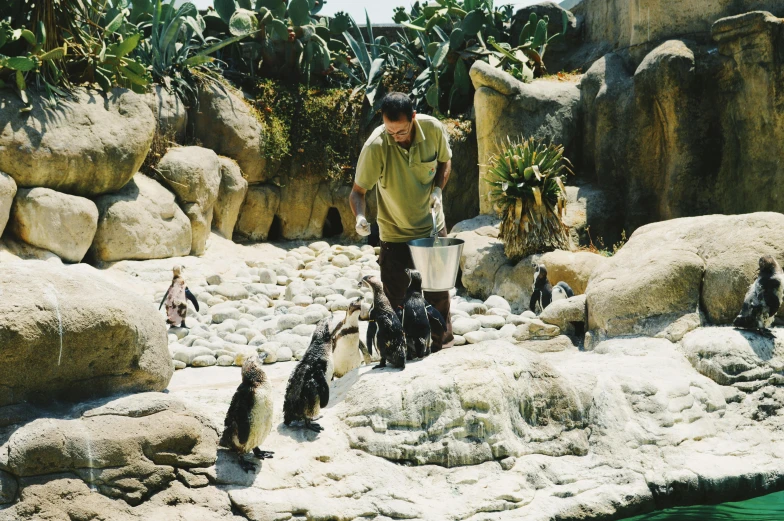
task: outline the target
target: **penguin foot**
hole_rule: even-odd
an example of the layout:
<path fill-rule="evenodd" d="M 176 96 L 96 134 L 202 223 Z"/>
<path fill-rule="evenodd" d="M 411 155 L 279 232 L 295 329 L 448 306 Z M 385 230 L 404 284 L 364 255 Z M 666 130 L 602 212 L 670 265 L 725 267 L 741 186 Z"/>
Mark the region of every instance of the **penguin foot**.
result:
<path fill-rule="evenodd" d="M 313 422 L 306 422 L 304 425 L 305 428 L 312 431 L 319 433 L 325 429 L 318 424 L 319 423 Z"/>
<path fill-rule="evenodd" d="M 270 451 L 263 451 L 257 447 L 253 449 L 253 451 L 254 456 L 258 459 L 269 459 L 273 458 L 274 452 Z"/>
<path fill-rule="evenodd" d="M 256 465 L 252 462 L 248 461 L 241 456 L 238 459 L 239 466 L 247 473 L 250 472 L 254 472 L 257 470 Z M 261 465 L 261 463 L 258 464 Z"/>

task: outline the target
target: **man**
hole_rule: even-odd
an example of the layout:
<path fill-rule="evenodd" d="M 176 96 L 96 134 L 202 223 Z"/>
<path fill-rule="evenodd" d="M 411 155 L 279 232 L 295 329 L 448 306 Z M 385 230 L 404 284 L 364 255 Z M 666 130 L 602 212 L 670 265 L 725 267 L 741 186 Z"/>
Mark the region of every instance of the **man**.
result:
<path fill-rule="evenodd" d="M 417 115 L 407 95 L 398 91 L 386 95 L 381 104 L 383 124 L 374 131 L 363 146 L 357 165 L 355 181 L 350 198 L 350 205 L 356 217 L 356 231 L 363 236 L 370 235 L 370 226 L 365 216 L 365 193 L 377 185 L 378 221 L 381 242 L 379 260 L 384 291 L 394 309 L 402 304 L 409 281 L 405 268 L 414 268 L 407 241 L 429 237 L 432 231 L 431 207 L 436 210 L 439 236 L 446 236 L 442 199 L 442 191 L 448 180 L 451 168 L 451 152 L 444 127 L 437 119 L 426 115 Z M 425 298 L 447 321 L 446 333 L 439 338 L 433 338 L 432 348 L 435 352 L 443 347 L 451 347 L 454 340 L 451 321 L 449 291 L 441 292 L 424 292 Z"/>

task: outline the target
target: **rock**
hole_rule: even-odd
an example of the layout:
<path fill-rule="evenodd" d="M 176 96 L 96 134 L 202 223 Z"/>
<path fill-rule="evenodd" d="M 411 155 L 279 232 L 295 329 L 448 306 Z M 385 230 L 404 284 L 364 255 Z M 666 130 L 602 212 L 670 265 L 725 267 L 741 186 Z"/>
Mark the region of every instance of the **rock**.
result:
<path fill-rule="evenodd" d="M 17 190 L 16 184 L 12 177 L 0 171 L 0 235 L 2 235 L 8 221 L 13 203 Z"/>
<path fill-rule="evenodd" d="M 430 356 L 400 372 L 378 373 L 372 383 L 367 379 L 361 379 L 351 387 L 344 401 L 336 405 L 336 411 L 348 428 L 350 446 L 373 455 L 396 461 L 408 461 L 419 465 L 432 464 L 450 467 L 474 464 L 532 453 L 555 455 L 582 455 L 587 453 L 588 445 L 582 408 L 566 378 L 536 354 L 500 341 L 491 346 L 486 344 L 452 348 L 447 356 Z M 543 433 L 557 424 L 561 435 L 553 439 Z M 476 414 L 481 416 L 482 428 L 472 427 Z M 472 432 L 472 440 L 468 441 L 461 433 Z M 422 416 L 425 412 L 436 415 L 426 420 Z M 511 419 L 521 414 L 524 418 L 518 422 Z"/>
<path fill-rule="evenodd" d="M 490 315 L 479 315 L 478 319 L 481 325 L 481 327 L 486 328 L 499 329 L 505 325 L 506 321 L 503 317 Z"/>
<path fill-rule="evenodd" d="M 762 336 L 754 332 L 738 330 L 726 327 L 703 327 L 687 333 L 682 340 L 682 346 L 685 356 L 697 371 L 721 385 L 732 385 L 736 383 L 765 380 L 784 369 L 784 338 L 778 329 L 774 329 L 774 336 L 770 338 Z"/>
<path fill-rule="evenodd" d="M 7 467 L 12 474 L 22 477 L 63 472 L 75 472 L 105 495 L 121 498 L 134 506 L 163 488 L 175 478 L 175 468 L 208 467 L 216 461 L 217 433 L 207 420 L 195 413 L 188 411 L 183 403 L 176 399 L 170 399 L 168 408 L 157 392 L 121 398 L 102 407 L 109 410 L 114 403 L 121 402 L 109 413 L 83 416 L 77 419 L 64 420 L 47 418 L 33 421 L 17 429 L 9 439 L 7 445 L 8 454 Z M 155 401 L 152 408 L 146 404 L 148 396 Z M 128 402 L 137 402 L 136 408 Z"/>
<path fill-rule="evenodd" d="M 268 239 L 272 224 L 280 206 L 280 188 L 273 185 L 250 185 L 246 197 L 240 212 L 238 220 L 234 231 L 240 239 L 251 241 L 264 241 Z"/>
<path fill-rule="evenodd" d="M 574 332 L 573 322 L 584 323 L 586 319 L 586 295 L 579 295 L 567 299 L 553 302 L 538 316 L 542 322 L 556 326 L 562 331 L 570 333 Z"/>
<path fill-rule="evenodd" d="M 462 311 L 470 315 L 482 315 L 487 312 L 487 308 L 485 304 L 477 302 L 460 302 L 456 307 L 457 310 Z"/>
<path fill-rule="evenodd" d="M 276 342 L 269 342 L 257 348 L 257 352 L 261 355 L 265 355 L 263 362 L 265 364 L 271 364 L 277 362 L 277 351 L 283 346 Z"/>
<path fill-rule="evenodd" d="M 194 474 L 183 469 L 177 469 L 177 475 L 181 482 L 182 482 L 189 488 L 200 488 L 209 485 L 209 480 L 206 476 L 202 475 Z"/>
<path fill-rule="evenodd" d="M 276 284 L 277 276 L 273 270 L 267 269 L 260 269 L 258 273 L 259 283 L 264 284 Z"/>
<path fill-rule="evenodd" d="M 248 345 L 248 340 L 245 336 L 233 333 L 229 333 L 224 337 L 224 341 L 239 345 Z"/>
<path fill-rule="evenodd" d="M 730 323 L 740 310 L 746 290 L 754 279 L 759 257 L 768 253 L 784 261 L 784 216 L 777 213 L 757 213 L 753 214 L 725 216 L 719 215 L 677 219 L 644 226 L 635 232 L 624 247 L 594 272 L 587 289 L 588 328 L 600 338 L 634 334 L 653 336 L 663 331 L 682 317 L 703 311 L 707 322 L 718 325 Z"/>
<path fill-rule="evenodd" d="M 277 362 L 283 362 L 290 361 L 293 356 L 292 351 L 289 347 L 285 346 L 280 346 L 276 352 L 277 358 Z"/>
<path fill-rule="evenodd" d="M 8 504 L 14 502 L 18 489 L 18 485 L 14 477 L 6 472 L 0 470 L 0 505 Z"/>
<path fill-rule="evenodd" d="M 464 345 L 468 342 L 466 340 L 463 336 L 459 335 L 454 335 L 454 341 L 453 345 L 455 346 L 459 346 Z"/>
<path fill-rule="evenodd" d="M 212 83 L 199 88 L 199 101 L 196 109 L 191 110 L 189 118 L 193 125 L 193 135 L 204 147 L 212 149 L 218 154 L 232 158 L 238 163 L 248 183 L 257 183 L 266 181 L 275 175 L 275 170 L 267 168 L 264 142 L 265 130 L 249 105 L 243 98 L 241 94 L 226 86 Z"/>
<path fill-rule="evenodd" d="M 324 250 L 329 248 L 329 244 L 327 242 L 323 241 L 318 241 L 311 244 L 307 246 L 312 250 L 317 253 L 321 252 Z"/>
<path fill-rule="evenodd" d="M 4 347 L 0 355 L 0 406 L 25 400 L 47 400 L 53 396 L 69 400 L 115 393 L 148 390 L 164 390 L 173 372 L 167 346 L 167 333 L 158 311 L 148 300 L 115 285 L 104 278 L 97 270 L 85 265 L 63 267 L 40 261 L 4 263 L 0 275 L 0 335 Z"/>
<path fill-rule="evenodd" d="M 463 336 L 467 333 L 474 331 L 478 331 L 481 326 L 481 321 L 474 319 L 460 318 L 453 321 L 453 332 L 454 334 Z"/>
<path fill-rule="evenodd" d="M 490 157 L 500 152 L 497 136 L 523 136 L 555 142 L 564 145 L 566 157 L 572 157 L 578 146 L 580 115 L 580 90 L 578 84 L 569 82 L 555 82 L 544 80 L 536 80 L 531 83 L 522 83 L 507 73 L 487 63 L 477 60 L 468 71 L 476 91 L 474 103 L 476 116 L 476 131 L 478 148 L 479 178 L 485 178 Z M 490 186 L 486 183 L 479 183 L 480 213 L 485 214 L 495 213 L 487 196 Z"/>
<path fill-rule="evenodd" d="M 491 339 L 486 331 L 472 331 L 466 333 L 462 335 L 466 341 L 470 344 L 477 344 L 481 342 L 486 341 Z"/>
<path fill-rule="evenodd" d="M 560 335 L 560 329 L 556 326 L 545 323 L 539 320 L 532 320 L 517 326 L 516 332 L 512 334 L 514 339 L 518 341 L 533 340 L 538 340 L 554 338 Z"/>
<path fill-rule="evenodd" d="M 218 309 L 211 309 L 212 322 L 216 324 L 220 324 L 226 320 L 239 320 L 241 312 L 235 308 L 227 306 L 223 307 L 223 306 Z"/>
<path fill-rule="evenodd" d="M 131 181 L 117 193 L 100 196 L 95 199 L 99 215 L 96 234 L 90 249 L 90 255 L 97 260 L 104 262 L 111 262 L 129 259 L 140 260 L 187 256 L 191 249 L 191 222 L 176 203 L 174 195 L 156 181 L 141 174 L 136 174 Z"/>
<path fill-rule="evenodd" d="M 147 94 L 145 100 L 148 106 L 153 113 L 157 122 L 157 130 L 161 137 L 165 139 L 171 139 L 181 144 L 184 142 L 187 124 L 187 111 L 185 105 L 179 98 L 176 93 L 169 93 L 163 85 L 154 85 L 151 93 Z"/>
<path fill-rule="evenodd" d="M 248 182 L 243 178 L 242 173 L 237 163 L 227 157 L 219 157 L 221 168 L 221 181 L 218 196 L 215 204 L 213 216 L 213 226 L 227 239 L 232 240 L 235 226 L 248 189 Z"/>
<path fill-rule="evenodd" d="M 194 358 L 190 364 L 194 367 L 209 367 L 214 365 L 218 362 L 215 357 L 211 355 L 201 355 Z"/>
<path fill-rule="evenodd" d="M 213 290 L 214 294 L 223 296 L 230 300 L 237 301 L 246 299 L 250 296 L 248 292 L 242 284 L 224 282 L 214 287 Z"/>
<path fill-rule="evenodd" d="M 206 279 L 207 284 L 212 285 L 210 286 L 215 286 L 219 285 L 224 282 L 224 277 L 223 277 L 219 274 L 214 274 L 207 276 Z"/>
<path fill-rule="evenodd" d="M 282 331 L 287 329 L 291 329 L 300 325 L 303 323 L 303 317 L 298 315 L 290 314 L 286 315 L 279 316 L 277 325 L 278 329 Z"/>
<path fill-rule="evenodd" d="M 6 90 L 0 93 L 0 170 L 12 176 L 20 188 L 42 187 L 84 197 L 114 192 L 122 188 L 138 171 L 150 149 L 156 124 L 154 116 L 146 104 L 145 97 L 117 87 L 108 94 L 76 86 L 70 99 L 60 99 L 56 107 L 51 107 L 48 100 L 30 92 L 31 111 L 22 113 L 23 104 L 17 95 Z"/>
<path fill-rule="evenodd" d="M 179 360 L 172 360 L 173 365 L 175 370 L 178 370 L 183 369 L 187 367 L 186 363 Z"/>
<path fill-rule="evenodd" d="M 180 206 L 191 221 L 192 237 L 191 255 L 203 255 L 211 228 L 214 206 L 217 199 L 221 180 L 221 164 L 217 156 L 213 151 L 199 147 L 191 146 L 189 147 L 177 147 L 169 149 L 159 163 L 157 168 L 164 180 L 176 195 Z"/>
<path fill-rule="evenodd" d="M 344 254 L 334 256 L 331 262 L 334 266 L 341 268 L 347 268 L 351 263 L 350 259 Z"/>
<path fill-rule="evenodd" d="M 511 312 L 511 308 L 508 302 L 502 297 L 495 295 L 493 295 L 484 301 L 485 306 L 489 309 L 495 308 Z"/>
<path fill-rule="evenodd" d="M 95 203 L 85 198 L 57 192 L 47 188 L 20 188 L 17 192 L 12 206 L 9 229 L 18 238 L 28 244 L 51 251 L 68 262 L 80 262 L 87 252 L 97 231 L 98 211 Z"/>
<path fill-rule="evenodd" d="M 503 248 L 503 244 L 498 238 L 498 230 L 499 220 L 489 216 L 479 216 L 468 221 L 464 221 L 455 225 L 449 235 L 465 241 L 460 263 L 462 274 L 461 281 L 470 295 L 485 298 L 489 297 L 493 287 L 496 273 L 500 267 L 507 263 Z"/>
<path fill-rule="evenodd" d="M 784 14 L 781 4 L 773 0 L 762 0 L 749 3 L 735 4 L 731 2 L 716 2 L 709 0 L 689 1 L 680 6 L 664 0 L 656 0 L 649 5 L 650 13 L 643 17 L 635 8 L 635 4 L 628 0 L 613 0 L 610 5 L 600 0 L 583 0 L 585 17 L 585 39 L 589 42 L 608 42 L 612 48 L 625 47 L 657 41 L 686 34 L 709 33 L 712 23 L 720 18 L 751 10 L 762 10 L 774 12 L 780 16 Z M 678 23 L 672 23 L 677 17 Z"/>

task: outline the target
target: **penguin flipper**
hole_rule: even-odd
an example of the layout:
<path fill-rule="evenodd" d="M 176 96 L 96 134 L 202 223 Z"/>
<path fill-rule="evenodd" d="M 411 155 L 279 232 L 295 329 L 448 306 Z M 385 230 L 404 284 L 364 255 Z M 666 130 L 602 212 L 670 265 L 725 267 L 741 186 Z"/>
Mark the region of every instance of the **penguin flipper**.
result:
<path fill-rule="evenodd" d="M 431 305 L 429 303 L 426 307 L 427 314 L 429 322 L 431 317 L 438 321 L 444 331 L 447 329 L 446 321 L 441 313 L 435 308 Z"/>
<path fill-rule="evenodd" d="M 368 348 L 365 343 L 360 338 L 359 343 L 359 348 L 363 356 L 363 359 L 366 365 L 369 365 L 372 361 L 370 352 L 369 352 Z"/>
<path fill-rule="evenodd" d="M 252 390 L 241 385 L 235 393 L 230 404 L 224 423 L 226 429 L 223 436 L 227 433 L 236 429 L 236 434 L 238 441 L 242 444 L 246 443 L 250 434 L 250 413 L 253 407 L 254 399 L 254 394 Z"/>
<path fill-rule="evenodd" d="M 194 307 L 197 312 L 199 311 L 199 306 L 198 302 L 196 298 L 189 289 L 186 286 L 185 290 L 185 294 L 187 299 L 190 300 Z"/>
<path fill-rule="evenodd" d="M 541 291 L 537 289 L 532 292 L 532 294 L 529 303 L 529 309 L 531 312 L 536 313 L 536 305 L 539 300 L 539 295 L 540 297 Z"/>
<path fill-rule="evenodd" d="M 377 325 L 375 321 L 371 321 L 368 326 L 367 334 L 366 339 L 366 346 L 369 354 L 372 356 L 375 336 L 377 328 Z"/>
<path fill-rule="evenodd" d="M 314 379 L 319 397 L 321 409 L 327 406 L 329 401 L 329 384 L 326 379 L 326 361 L 320 361 L 318 369 L 314 375 Z"/>
<path fill-rule="evenodd" d="M 774 316 L 778 311 L 781 303 L 777 295 L 777 291 L 781 284 L 778 280 L 771 278 L 764 283 L 763 288 L 764 300 L 768 308 L 769 316 Z"/>
<path fill-rule="evenodd" d="M 161 301 L 158 309 L 160 310 L 167 298 L 170 290 L 171 288 L 171 286 L 170 286 L 165 293 Z"/>

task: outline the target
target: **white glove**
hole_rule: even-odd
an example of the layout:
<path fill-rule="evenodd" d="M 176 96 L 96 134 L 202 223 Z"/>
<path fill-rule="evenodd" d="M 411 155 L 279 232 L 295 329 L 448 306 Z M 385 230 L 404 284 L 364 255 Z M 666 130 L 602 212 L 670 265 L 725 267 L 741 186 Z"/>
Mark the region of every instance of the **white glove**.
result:
<path fill-rule="evenodd" d="M 440 187 L 434 187 L 431 193 L 430 200 L 431 206 L 436 212 L 440 212 L 443 206 L 442 199 L 442 191 Z"/>
<path fill-rule="evenodd" d="M 369 236 L 371 232 L 370 230 L 370 226 L 364 215 L 360 214 L 356 216 L 356 224 L 355 229 L 357 233 L 361 236 Z"/>

